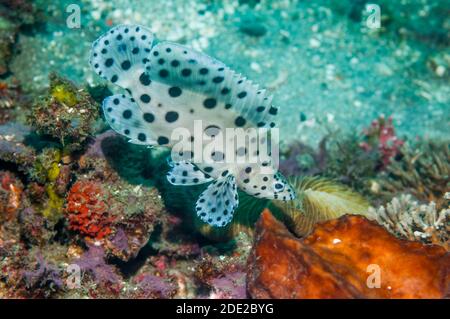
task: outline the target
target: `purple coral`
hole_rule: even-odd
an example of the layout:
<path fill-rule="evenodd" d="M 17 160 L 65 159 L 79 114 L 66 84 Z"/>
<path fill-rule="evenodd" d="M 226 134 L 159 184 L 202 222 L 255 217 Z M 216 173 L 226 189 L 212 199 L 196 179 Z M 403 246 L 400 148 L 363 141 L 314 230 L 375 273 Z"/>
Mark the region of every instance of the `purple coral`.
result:
<path fill-rule="evenodd" d="M 88 251 L 86 252 L 77 260 L 74 263 L 78 265 L 83 271 L 88 272 L 93 275 L 94 279 L 99 283 L 105 284 L 109 283 L 114 284 L 119 282 L 120 278 L 117 274 L 113 265 L 108 265 L 105 261 L 105 252 L 102 247 L 98 247 L 94 245 L 90 245 Z"/>
<path fill-rule="evenodd" d="M 63 285 L 63 281 L 61 280 L 60 273 L 59 269 L 55 266 L 46 262 L 43 257 L 41 253 L 37 253 L 35 257 L 37 269 L 23 272 L 23 278 L 27 289 L 49 288 L 54 289 L 62 289 Z"/>
<path fill-rule="evenodd" d="M 140 289 L 143 297 L 146 298 L 168 298 L 172 296 L 175 290 L 172 284 L 166 280 L 158 276 L 153 275 L 148 273 L 144 273 L 136 277 L 135 281 Z"/>
<path fill-rule="evenodd" d="M 237 272 L 228 273 L 222 276 L 212 279 L 210 283 L 213 289 L 213 291 L 209 298 L 220 299 L 243 299 L 247 298 L 246 289 L 245 272 L 235 271 Z"/>
<path fill-rule="evenodd" d="M 118 228 L 111 242 L 112 242 L 113 246 L 119 250 L 121 252 L 127 252 L 129 248 L 128 238 L 125 232 L 122 228 Z"/>

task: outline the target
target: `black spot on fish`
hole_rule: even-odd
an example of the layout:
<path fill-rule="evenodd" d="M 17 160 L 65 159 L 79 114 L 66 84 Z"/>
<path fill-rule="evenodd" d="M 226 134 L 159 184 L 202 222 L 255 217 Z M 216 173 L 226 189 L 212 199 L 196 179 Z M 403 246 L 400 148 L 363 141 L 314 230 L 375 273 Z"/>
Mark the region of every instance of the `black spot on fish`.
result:
<path fill-rule="evenodd" d="M 143 133 L 139 133 L 138 136 L 138 140 L 142 142 L 144 142 L 146 139 L 146 135 Z"/>
<path fill-rule="evenodd" d="M 169 88 L 168 92 L 170 96 L 176 98 L 174 97 L 178 97 L 182 94 L 182 90 L 178 87 L 173 87 Z"/>
<path fill-rule="evenodd" d="M 190 76 L 192 72 L 191 69 L 183 69 L 181 72 L 182 76 L 186 77 Z"/>
<path fill-rule="evenodd" d="M 122 69 L 124 70 L 128 70 L 131 66 L 131 64 L 129 60 L 125 60 L 127 61 L 123 61 L 121 65 Z"/>
<path fill-rule="evenodd" d="M 105 65 L 107 67 L 111 67 L 113 65 L 114 61 L 112 58 L 108 58 L 107 60 L 106 58 Z"/>
<path fill-rule="evenodd" d="M 275 189 L 279 190 L 283 188 L 283 184 L 280 183 L 276 183 L 275 185 Z"/>
<path fill-rule="evenodd" d="M 244 156 L 247 152 L 247 149 L 245 147 L 241 147 L 237 149 L 236 154 L 236 155 L 240 156 Z"/>
<path fill-rule="evenodd" d="M 245 97 L 246 97 L 247 93 L 248 92 L 243 91 L 239 93 L 238 93 L 237 97 L 241 99 Z"/>
<path fill-rule="evenodd" d="M 169 72 L 165 69 L 163 69 L 159 71 L 159 76 L 163 78 L 166 78 L 169 74 Z"/>
<path fill-rule="evenodd" d="M 199 72 L 201 75 L 205 75 L 210 71 L 206 68 L 201 68 L 199 71 Z"/>
<path fill-rule="evenodd" d="M 215 83 L 217 83 L 217 84 L 222 82 L 224 79 L 224 77 L 220 76 L 216 76 L 218 77 L 214 77 L 212 81 Z"/>
<path fill-rule="evenodd" d="M 147 73 L 143 72 L 140 76 L 139 79 L 140 83 L 145 86 L 146 86 L 150 85 L 151 81 L 149 75 Z"/>
<path fill-rule="evenodd" d="M 214 108 L 217 104 L 217 100 L 214 98 L 208 98 L 204 100 L 203 104 L 205 108 L 210 109 Z"/>
<path fill-rule="evenodd" d="M 269 112 L 271 115 L 276 115 L 278 111 L 278 109 L 274 107 L 270 107 Z"/>
<path fill-rule="evenodd" d="M 220 128 L 218 126 L 214 125 L 210 125 L 206 127 L 204 131 L 207 136 L 213 137 L 217 136 L 220 132 Z"/>
<path fill-rule="evenodd" d="M 241 116 L 238 116 L 235 120 L 235 124 L 237 127 L 241 127 L 245 125 L 246 124 L 246 120 Z"/>
<path fill-rule="evenodd" d="M 180 64 L 181 63 L 177 60 L 173 60 L 172 62 L 171 60 L 171 66 L 174 67 L 178 67 Z"/>
<path fill-rule="evenodd" d="M 177 112 L 173 111 L 170 111 L 166 113 L 165 118 L 167 122 L 171 123 L 175 122 L 178 118 L 179 116 Z"/>
<path fill-rule="evenodd" d="M 164 145 L 169 143 L 169 139 L 168 138 L 164 136 L 160 136 L 159 138 L 158 136 L 157 143 L 160 145 Z"/>
<path fill-rule="evenodd" d="M 119 105 L 120 102 L 118 98 L 115 98 L 113 101 L 113 102 L 115 105 Z"/>
<path fill-rule="evenodd" d="M 143 116 L 143 118 L 146 122 L 151 123 L 153 122 L 155 118 L 153 114 L 151 113 L 144 113 Z"/>
<path fill-rule="evenodd" d="M 132 114 L 132 111 L 130 110 L 125 110 L 122 115 L 123 115 L 123 118 L 127 119 L 131 118 Z"/>
<path fill-rule="evenodd" d="M 149 95 L 147 94 L 143 94 L 140 96 L 140 100 L 145 103 L 149 103 L 151 99 Z"/>
<path fill-rule="evenodd" d="M 118 76 L 117 75 L 113 75 L 111 78 L 111 82 L 113 83 L 117 82 L 118 78 Z"/>

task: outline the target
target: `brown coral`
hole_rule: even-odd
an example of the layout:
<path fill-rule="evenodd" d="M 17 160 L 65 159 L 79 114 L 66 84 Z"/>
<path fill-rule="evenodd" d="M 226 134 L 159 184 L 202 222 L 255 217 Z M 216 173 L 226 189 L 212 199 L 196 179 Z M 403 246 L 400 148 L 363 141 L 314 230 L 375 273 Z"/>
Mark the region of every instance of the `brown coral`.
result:
<path fill-rule="evenodd" d="M 253 298 L 439 298 L 448 297 L 448 271 L 450 264 L 450 255 L 443 248 L 397 239 L 382 227 L 360 216 L 346 216 L 320 224 L 311 235 L 303 239 L 296 238 L 266 210 L 257 224 L 255 242 L 248 263 L 247 289 Z M 378 267 L 380 271 L 379 288 L 371 286 L 371 276 Z"/>

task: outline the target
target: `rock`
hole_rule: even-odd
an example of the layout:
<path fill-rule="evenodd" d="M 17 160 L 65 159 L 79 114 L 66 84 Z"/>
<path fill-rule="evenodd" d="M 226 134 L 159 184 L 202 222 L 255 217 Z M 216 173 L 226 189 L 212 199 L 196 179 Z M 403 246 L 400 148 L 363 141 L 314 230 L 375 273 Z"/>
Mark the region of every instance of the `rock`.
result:
<path fill-rule="evenodd" d="M 27 126 L 14 122 L 10 122 L 0 126 L 0 160 L 7 162 L 13 163 L 22 167 L 22 169 L 33 164 L 36 158 L 35 150 L 26 145 L 27 136 L 31 133 L 31 129 Z"/>
<path fill-rule="evenodd" d="M 247 288 L 251 297 L 256 298 L 432 298 L 449 298 L 449 275 L 450 257 L 448 252 L 441 247 L 397 239 L 382 227 L 360 216 L 347 215 L 318 225 L 310 236 L 300 239 L 293 236 L 281 222 L 277 221 L 267 209 L 258 221 L 255 236 L 255 241 L 248 261 Z M 377 268 L 380 275 L 379 288 L 373 288 Z"/>

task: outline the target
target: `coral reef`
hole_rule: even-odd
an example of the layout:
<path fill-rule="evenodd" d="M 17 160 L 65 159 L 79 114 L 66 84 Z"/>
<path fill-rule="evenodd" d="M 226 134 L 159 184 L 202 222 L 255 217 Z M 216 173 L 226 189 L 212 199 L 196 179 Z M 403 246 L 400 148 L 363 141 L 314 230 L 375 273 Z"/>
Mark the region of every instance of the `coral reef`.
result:
<path fill-rule="evenodd" d="M 396 196 L 386 207 L 382 206 L 377 209 L 370 207 L 367 214 L 368 218 L 376 221 L 393 234 L 401 238 L 435 244 L 443 246 L 448 250 L 450 249 L 450 206 L 448 206 L 449 199 L 447 198 L 447 208 L 438 211 L 434 202 L 432 202 L 427 205 L 420 205 L 412 199 L 411 195 L 403 195 L 398 198 Z"/>
<path fill-rule="evenodd" d="M 438 246 L 429 246 L 416 242 L 411 242 L 397 239 L 382 227 L 359 216 L 346 216 L 318 225 L 311 235 L 303 239 L 297 239 L 278 221 L 266 210 L 258 222 L 254 245 L 248 261 L 247 286 L 251 298 L 444 298 L 448 297 L 450 256 L 446 250 Z"/>
<path fill-rule="evenodd" d="M 37 253 L 35 257 L 36 261 L 35 269 L 29 270 L 23 272 L 23 279 L 27 290 L 32 292 L 35 297 L 47 297 L 47 298 L 57 290 L 63 289 L 63 282 L 61 278 L 60 271 L 57 267 L 53 265 L 46 262 L 41 254 Z"/>
<path fill-rule="evenodd" d="M 29 116 L 28 121 L 40 134 L 48 135 L 56 139 L 65 149 L 64 153 L 69 153 L 82 147 L 82 144 L 95 128 L 94 123 L 98 116 L 98 106 L 88 93 L 80 89 L 69 81 L 53 73 L 49 75 L 50 85 L 47 95 L 40 98 L 34 102 L 31 115 Z"/>
<path fill-rule="evenodd" d="M 106 256 L 104 249 L 100 247 L 94 245 L 90 245 L 85 253 L 78 259 L 73 262 L 79 266 L 80 266 L 81 270 L 91 276 L 92 276 L 95 281 L 94 284 L 107 285 L 120 285 L 120 277 L 117 272 L 114 266 L 107 264 L 105 260 Z"/>
<path fill-rule="evenodd" d="M 450 149 L 448 143 L 429 143 L 422 141 L 413 146 L 408 144 L 400 149 L 401 159 L 393 161 L 382 174 L 378 175 L 376 179 L 372 181 L 372 192 L 379 197 L 383 197 L 386 200 L 390 200 L 394 194 L 400 193 L 411 194 L 416 198 L 424 202 L 435 202 L 438 209 L 442 208 L 446 203 L 444 195 L 450 188 Z"/>
<path fill-rule="evenodd" d="M 174 296 L 176 289 L 172 283 L 166 279 L 148 273 L 144 273 L 135 277 L 134 280 L 139 290 L 139 298 L 162 298 L 166 299 Z"/>

